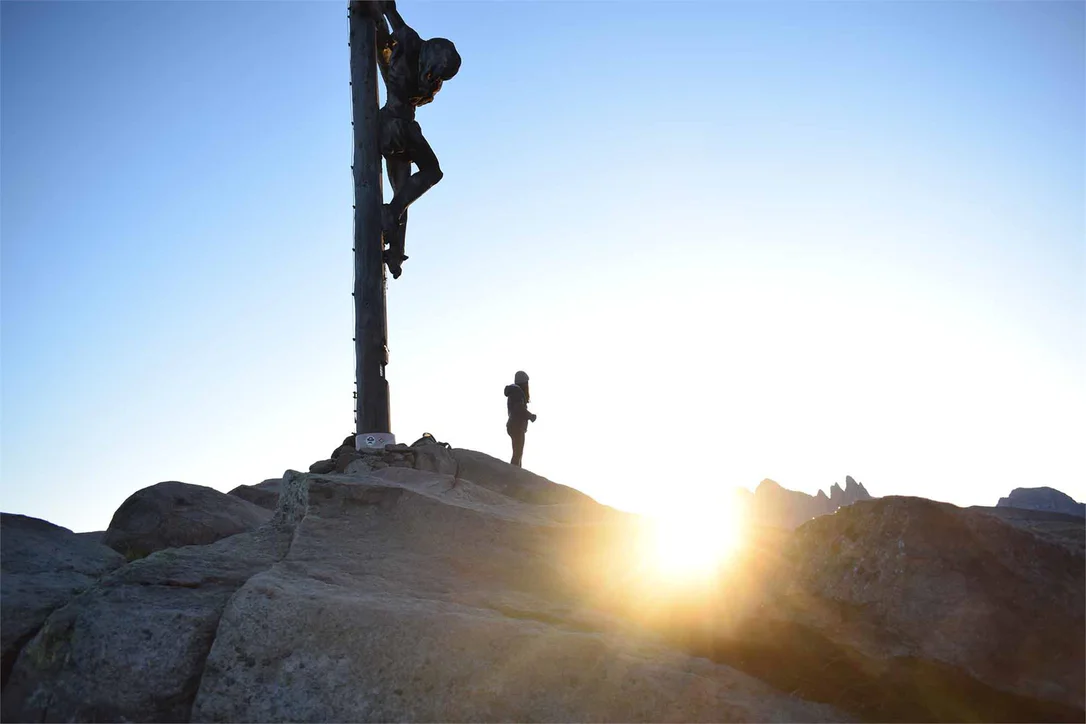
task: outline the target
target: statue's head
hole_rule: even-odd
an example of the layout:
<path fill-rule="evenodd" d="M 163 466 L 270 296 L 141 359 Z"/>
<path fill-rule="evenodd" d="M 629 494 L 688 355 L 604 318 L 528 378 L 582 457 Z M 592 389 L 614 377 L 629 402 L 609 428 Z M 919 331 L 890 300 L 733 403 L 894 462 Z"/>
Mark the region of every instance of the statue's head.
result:
<path fill-rule="evenodd" d="M 461 66 L 461 58 L 452 42 L 443 38 L 433 38 L 423 42 L 419 57 L 420 77 L 421 90 L 424 96 L 431 98 L 440 90 L 443 82 L 455 76 Z"/>

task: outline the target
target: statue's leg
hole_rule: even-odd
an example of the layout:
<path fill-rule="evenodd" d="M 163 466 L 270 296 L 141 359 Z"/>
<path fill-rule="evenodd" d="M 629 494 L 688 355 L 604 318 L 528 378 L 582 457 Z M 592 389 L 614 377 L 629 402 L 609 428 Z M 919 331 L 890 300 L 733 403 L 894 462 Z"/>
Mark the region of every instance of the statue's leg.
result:
<path fill-rule="evenodd" d="M 398 278 L 401 273 L 402 262 L 408 258 L 404 253 L 407 216 L 406 211 L 399 216 L 399 223 L 391 221 L 385 224 L 384 238 L 389 247 L 385 252 L 385 260 L 394 278 Z M 400 191 L 411 176 L 411 162 L 403 153 L 386 157 L 387 174 L 395 197 Z"/>
<path fill-rule="evenodd" d="M 410 205 L 441 180 L 443 175 L 436 156 L 423 135 L 417 121 L 404 125 L 404 138 L 407 156 L 419 169 L 416 173 L 407 177 L 395 191 L 394 196 L 389 205 L 390 220 L 395 221 L 401 219 Z"/>

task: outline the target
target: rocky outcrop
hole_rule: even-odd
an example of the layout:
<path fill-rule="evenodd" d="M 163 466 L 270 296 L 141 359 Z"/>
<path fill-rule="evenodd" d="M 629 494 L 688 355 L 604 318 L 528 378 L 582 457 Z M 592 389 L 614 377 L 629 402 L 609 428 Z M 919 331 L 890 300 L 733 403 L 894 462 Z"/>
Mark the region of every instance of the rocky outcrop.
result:
<path fill-rule="evenodd" d="M 360 474 L 389 467 L 406 467 L 452 475 L 456 475 L 457 470 L 456 463 L 448 447 L 429 438 L 423 438 L 412 445 L 400 444 L 389 445 L 380 450 L 366 450 L 360 451 L 355 448 L 354 435 L 346 437 L 341 445 L 334 449 L 330 458 L 313 462 L 308 471 L 317 474 L 339 473 Z"/>
<path fill-rule="evenodd" d="M 102 542 L 130 559 L 140 558 L 155 551 L 189 545 L 203 545 L 243 532 L 255 529 L 270 518 L 268 511 L 248 501 L 205 487 L 173 481 L 161 483 L 139 490 L 124 501 L 113 516 Z"/>
<path fill-rule="evenodd" d="M 590 497 L 572 488 L 555 483 L 521 468 L 516 468 L 501 460 L 477 451 L 455 448 L 424 438 L 411 445 L 401 444 L 390 445 L 379 451 L 357 451 L 354 447 L 354 436 L 349 436 L 332 453 L 330 458 L 313 463 L 309 469 L 311 473 L 325 475 L 332 473 L 359 475 L 391 467 L 409 468 L 467 479 L 481 486 L 533 503 L 575 503 L 594 502 Z M 263 494 L 242 485 L 230 493 L 257 499 Z M 271 486 L 272 481 L 265 481 L 261 486 Z"/>
<path fill-rule="evenodd" d="M 334 449 L 328 458 L 313 463 L 308 470 L 312 473 L 325 474 L 334 472 L 343 473 L 352 462 L 362 459 L 364 455 L 356 447 L 355 434 L 346 436 L 341 444 Z M 376 451 L 369 454 L 381 457 L 382 453 Z"/>
<path fill-rule="evenodd" d="M 186 722 L 222 612 L 237 589 L 253 576 L 281 559 L 290 541 L 290 530 L 270 527 L 236 535 L 209 545 L 162 550 L 120 568 L 64 607 L 54 612 L 20 655 L 3 695 L 0 711 L 5 721 L 133 721 Z"/>
<path fill-rule="evenodd" d="M 5 513 L 0 515 L 0 649 L 2 653 L 1 687 L 6 685 L 10 671 L 21 648 L 40 628 L 50 613 L 67 603 L 79 593 L 91 586 L 96 580 L 124 563 L 123 557 L 114 551 L 67 529 L 38 519 Z"/>
<path fill-rule="evenodd" d="M 282 482 L 282 478 L 272 478 L 255 485 L 240 485 L 227 493 L 269 510 L 274 510 L 278 499 L 280 486 Z"/>
<path fill-rule="evenodd" d="M 1043 510 L 1009 507 L 993 507 L 971 506 L 968 510 L 980 512 L 996 517 L 1053 543 L 1066 547 L 1079 555 L 1086 554 L 1086 523 L 1080 516 Z"/>
<path fill-rule="evenodd" d="M 1002 692 L 1070 706 L 1070 716 L 1081 718 L 1086 686 L 1086 633 L 1082 613 L 1086 605 L 1083 556 L 989 515 L 919 498 L 888 497 L 875 501 L 863 501 L 807 523 L 797 531 L 787 550 L 790 609 L 798 621 L 819 631 L 825 637 L 886 665 L 906 660 L 923 662 L 934 672 L 941 666 L 950 674 L 971 676 L 970 687 L 980 684 Z M 1027 720 L 1050 720 L 1068 716 L 1056 707 L 1045 717 L 1037 711 Z"/>
<path fill-rule="evenodd" d="M 1068 514 L 1080 517 L 1086 517 L 1086 503 L 1078 503 L 1069 496 L 1055 489 L 1048 487 L 1016 488 L 1006 497 L 1000 498 L 996 507 L 1008 507 Z"/>
<path fill-rule="evenodd" d="M 480 452 L 454 447 L 452 454 L 458 466 L 458 477 L 469 480 L 480 486 L 523 502 L 538 505 L 570 504 L 599 506 L 591 497 L 573 488 L 556 483 L 520 467 L 512 466 L 503 461 Z"/>
<path fill-rule="evenodd" d="M 459 477 L 459 461 L 451 450 L 439 445 L 424 445 L 414 448 L 412 463 L 414 468 L 418 470 Z"/>
<path fill-rule="evenodd" d="M 136 721 L 848 721 L 1083 721 L 1083 556 L 1079 551 L 985 513 L 917 499 L 862 500 L 792 530 L 752 526 L 747 545 L 714 577 L 693 584 L 661 577 L 645 565 L 652 527 L 575 491 L 481 453 L 428 445 L 425 453 L 401 446 L 349 462 L 347 474 L 290 472 L 241 492 L 255 498 L 277 491 L 274 514 L 261 527 L 208 544 L 163 550 L 116 570 L 52 613 L 19 655 L 0 703 L 3 720 Z M 788 491 L 766 492 L 788 502 Z"/>
<path fill-rule="evenodd" d="M 700 721 L 831 721 L 848 717 L 832 707 L 795 698 L 735 669 L 679 652 L 594 606 L 575 565 L 587 528 L 609 524 L 615 513 L 581 494 L 511 467 L 504 476 L 493 458 L 464 452 L 458 454 L 486 484 L 448 475 L 393 466 L 361 475 L 283 475 L 281 500 L 273 521 L 300 520 L 294 529 L 274 523 L 206 545 L 160 551 L 124 567 L 51 616 L 19 658 L 3 699 L 4 720 L 253 721 L 438 721 L 545 720 Z"/>
<path fill-rule="evenodd" d="M 392 467 L 366 477 L 332 476 L 310 477 L 310 514 L 299 526 L 289 553 L 281 563 L 249 581 L 231 601 L 222 619 L 193 709 L 193 720 L 396 721 L 593 720 L 645 721 L 820 720 L 842 716 L 839 712 L 790 698 L 733 669 L 690 657 L 630 633 L 604 614 L 586 608 L 557 552 L 584 518 L 564 505 L 530 503 L 493 490 L 467 479 Z M 504 481 L 504 487 L 522 497 L 539 497 L 540 490 Z M 469 456 L 483 471 L 487 461 Z"/>
<path fill-rule="evenodd" d="M 335 471 L 336 467 L 336 461 L 332 459 L 324 459 L 326 460 L 317 461 L 310 465 L 309 470 L 311 473 L 320 474 L 327 474 Z"/>

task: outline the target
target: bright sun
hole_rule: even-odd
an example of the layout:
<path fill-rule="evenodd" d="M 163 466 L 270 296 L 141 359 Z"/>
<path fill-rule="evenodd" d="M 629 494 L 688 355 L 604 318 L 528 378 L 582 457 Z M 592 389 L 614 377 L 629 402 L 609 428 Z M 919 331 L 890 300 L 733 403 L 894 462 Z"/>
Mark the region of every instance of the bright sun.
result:
<path fill-rule="evenodd" d="M 702 578 L 715 574 L 740 544 L 742 539 L 741 520 L 726 506 L 703 506 L 693 509 L 668 511 L 652 516 L 649 520 L 647 547 L 653 568 L 665 577 L 685 579 Z"/>

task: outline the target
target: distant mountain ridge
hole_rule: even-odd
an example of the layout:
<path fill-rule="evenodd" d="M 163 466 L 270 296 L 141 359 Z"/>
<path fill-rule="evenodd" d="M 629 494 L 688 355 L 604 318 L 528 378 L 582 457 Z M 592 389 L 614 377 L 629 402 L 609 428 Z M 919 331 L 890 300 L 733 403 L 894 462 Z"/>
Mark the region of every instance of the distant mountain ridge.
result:
<path fill-rule="evenodd" d="M 874 499 L 863 485 L 850 476 L 846 476 L 844 488 L 836 482 L 829 487 L 829 496 L 821 489 L 814 495 L 788 489 L 771 479 L 763 479 L 752 493 L 746 488 L 737 488 L 735 492 L 737 503 L 748 521 L 756 524 L 793 529 L 816 517 L 829 514 L 859 501 Z M 1074 516 L 1086 519 L 1086 503 L 1077 502 L 1065 493 L 1050 487 L 1016 488 L 1008 496 L 999 499 L 996 508 L 1026 510 Z"/>
<path fill-rule="evenodd" d="M 737 495 L 749 521 L 758 524 L 789 528 L 795 528 L 813 518 L 832 513 L 841 508 L 862 500 L 874 499 L 863 485 L 850 476 L 846 476 L 844 489 L 836 482 L 831 486 L 829 496 L 820 489 L 815 496 L 785 488 L 771 479 L 763 479 L 753 493 L 745 489 L 738 489 Z"/>
<path fill-rule="evenodd" d="M 1048 487 L 1038 487 L 1036 488 L 1016 488 L 1006 497 L 1000 498 L 996 507 L 1006 507 L 1063 513 L 1086 518 L 1086 504 L 1077 502 L 1061 491 Z"/>

